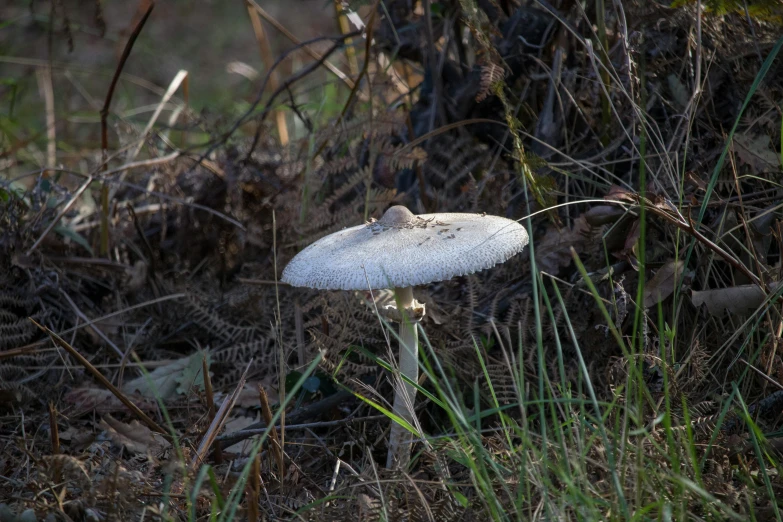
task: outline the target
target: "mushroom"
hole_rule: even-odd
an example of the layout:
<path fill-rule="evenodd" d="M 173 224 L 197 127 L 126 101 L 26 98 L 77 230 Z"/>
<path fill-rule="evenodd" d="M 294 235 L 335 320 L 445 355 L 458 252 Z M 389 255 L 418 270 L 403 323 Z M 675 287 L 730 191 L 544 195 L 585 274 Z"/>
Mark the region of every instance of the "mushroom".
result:
<path fill-rule="evenodd" d="M 380 219 L 345 229 L 322 238 L 298 253 L 284 269 L 281 281 L 293 286 L 329 290 L 394 289 L 399 308 L 395 317 L 400 323 L 399 331 L 400 343 L 399 363 L 400 373 L 414 383 L 418 381 L 418 336 L 416 323 L 424 314 L 424 306 L 414 300 L 412 287 L 445 280 L 490 268 L 521 252 L 528 242 L 528 233 L 519 223 L 505 218 L 483 214 L 445 213 L 415 215 L 399 204 L 388 209 Z M 397 422 L 391 428 L 387 467 L 407 465 L 410 459 L 410 432 Z M 403 380 L 401 387 L 395 387 L 393 413 L 413 425 L 416 388 Z"/>

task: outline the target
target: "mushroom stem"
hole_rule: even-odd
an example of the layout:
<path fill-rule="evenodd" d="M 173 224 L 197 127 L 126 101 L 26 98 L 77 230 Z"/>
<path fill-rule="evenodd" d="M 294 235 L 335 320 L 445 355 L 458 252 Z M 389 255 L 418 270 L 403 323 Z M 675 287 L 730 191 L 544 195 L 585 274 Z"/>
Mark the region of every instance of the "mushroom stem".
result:
<path fill-rule="evenodd" d="M 413 287 L 398 288 L 394 291 L 398 301 L 398 309 L 402 316 L 402 321 L 399 327 L 400 344 L 399 357 L 399 366 L 401 375 L 408 377 L 412 382 L 418 382 L 418 334 L 415 321 L 411 320 L 409 311 L 413 304 Z M 412 434 L 397 422 L 393 422 L 391 427 L 389 449 L 387 460 L 387 468 L 397 467 L 406 468 L 410 460 L 410 446 L 412 439 Z M 402 380 L 399 384 L 395 386 L 395 394 L 393 406 L 393 413 L 413 425 L 416 390 L 414 386 Z"/>

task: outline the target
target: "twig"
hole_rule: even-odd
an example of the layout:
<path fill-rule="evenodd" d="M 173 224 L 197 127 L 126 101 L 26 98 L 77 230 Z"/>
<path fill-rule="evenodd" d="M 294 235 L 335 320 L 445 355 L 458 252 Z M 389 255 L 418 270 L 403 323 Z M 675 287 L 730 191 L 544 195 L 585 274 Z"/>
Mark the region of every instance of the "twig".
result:
<path fill-rule="evenodd" d="M 57 412 L 54 403 L 50 401 L 49 404 L 49 419 L 50 427 L 51 443 L 52 447 L 51 451 L 54 456 L 60 453 L 59 434 L 59 430 L 57 422 Z"/>
<path fill-rule="evenodd" d="M 216 415 L 216 410 L 214 402 L 214 397 L 213 388 L 209 372 L 209 366 L 207 360 L 207 354 L 205 351 L 202 360 L 202 372 L 204 387 L 204 392 L 210 424 L 213 421 Z M 216 464 L 220 465 L 223 461 L 222 446 L 217 440 L 213 445 L 213 458 Z"/>
<path fill-rule="evenodd" d="M 251 5 L 256 11 L 260 15 L 271 25 L 289 39 L 293 43 L 302 49 L 315 60 L 321 62 L 323 66 L 345 83 L 351 90 L 355 85 L 353 81 L 339 69 L 332 64 L 322 59 L 323 57 L 316 52 L 309 45 L 304 44 L 289 31 L 283 25 L 270 15 L 254 0 L 246 0 L 249 8 Z M 346 30 L 340 30 L 346 36 L 349 34 L 346 26 Z M 345 38 L 344 42 L 350 42 L 352 38 Z"/>
<path fill-rule="evenodd" d="M 341 112 L 333 126 L 337 126 L 342 123 L 352 104 L 358 93 L 359 88 L 363 77 L 367 75 L 369 68 L 371 46 L 373 39 L 373 30 L 379 1 L 376 1 L 373 6 L 370 17 L 365 27 L 366 32 L 365 43 L 365 59 L 363 67 L 345 103 Z M 329 140 L 325 138 L 312 157 L 316 157 L 320 155 L 326 146 Z"/>
<path fill-rule="evenodd" d="M 246 486 L 247 518 L 248 522 L 256 522 L 260 520 L 259 507 L 260 498 L 261 478 L 260 455 L 257 453 L 252 462 L 248 479 Z"/>
<path fill-rule="evenodd" d="M 434 36 L 432 23 L 431 0 L 423 0 L 425 15 L 425 33 L 427 40 L 427 64 L 433 83 L 433 102 L 435 109 L 431 114 L 428 128 L 428 132 L 433 131 L 437 117 L 441 122 L 445 114 L 442 100 L 443 85 L 442 76 L 437 63 Z"/>
<path fill-rule="evenodd" d="M 342 34 L 349 32 L 350 28 L 347 17 L 344 12 L 342 0 L 334 0 L 335 11 L 339 29 Z M 346 56 L 351 74 L 356 76 L 359 72 L 355 49 L 354 49 L 352 40 L 346 40 Z"/>
<path fill-rule="evenodd" d="M 110 106 L 115 89 L 122 71 L 137 38 L 146 22 L 154 7 L 154 2 L 150 2 L 149 7 L 141 19 L 132 32 L 120 58 L 117 68 L 116 68 L 107 93 L 104 104 L 100 112 L 101 120 L 101 130 L 102 148 L 104 155 L 108 149 L 108 143 L 107 120 Z"/>
<path fill-rule="evenodd" d="M 345 391 L 341 391 L 309 405 L 300 408 L 287 415 L 287 429 L 291 429 L 291 425 L 296 425 L 307 419 L 318 417 L 338 405 L 354 397 L 352 393 Z M 241 441 L 258 434 L 264 432 L 267 427 L 266 422 L 257 422 L 240 431 L 222 436 L 215 439 L 224 443 L 224 445 L 230 445 Z M 263 430 L 252 433 L 248 433 L 249 430 Z"/>
<path fill-rule="evenodd" d="M 160 199 L 203 211 L 211 214 L 229 223 L 243 231 L 247 229 L 237 220 L 227 215 L 212 208 L 164 193 L 147 189 L 147 188 L 126 181 L 112 180 L 107 181 L 117 183 L 123 186 Z M 92 175 L 87 176 L 79 172 L 66 169 L 52 169 L 62 172 L 66 172 L 75 176 L 86 177 L 86 181 L 79 188 L 74 194 L 64 208 L 60 211 L 55 219 L 47 227 L 44 232 L 30 249 L 25 253 L 28 255 L 35 249 L 64 214 L 68 212 L 76 201 L 86 189 L 93 180 L 100 179 Z M 142 163 L 155 164 L 154 162 L 136 162 L 137 166 Z M 173 154 L 166 158 L 173 159 Z"/>
<path fill-rule="evenodd" d="M 189 465 L 191 471 L 204 460 L 208 451 L 220 430 L 222 429 L 228 419 L 229 413 L 233 408 L 245 384 L 246 380 L 247 374 L 253 362 L 252 358 L 244 371 L 236 387 L 231 395 L 224 400 L 201 441 Z"/>
<path fill-rule="evenodd" d="M 64 349 L 72 356 L 90 373 L 116 397 L 134 414 L 152 430 L 161 434 L 168 439 L 170 439 L 169 433 L 160 426 L 129 399 L 104 376 L 85 358 L 62 338 L 47 327 L 40 324 L 31 318 L 27 319 L 49 336 L 56 344 Z"/>
<path fill-rule="evenodd" d="M 124 359 L 124 355 L 122 351 L 113 341 L 94 324 L 90 327 L 93 332 L 101 338 L 113 349 L 115 353 L 119 355 L 120 359 Z M 74 312 L 81 320 L 85 321 L 85 323 L 90 322 L 89 318 L 84 314 L 76 304 L 64 290 L 60 288 L 60 292 L 72 308 Z"/>
<path fill-rule="evenodd" d="M 47 141 L 47 158 L 46 162 L 48 167 L 54 167 L 56 163 L 56 151 L 57 147 L 56 136 L 56 123 L 54 101 L 54 92 L 52 82 L 52 69 L 49 67 L 37 71 L 37 78 L 40 90 L 45 102 L 46 125 Z M 43 177 L 47 178 L 51 172 L 49 169 L 43 170 Z"/>
<path fill-rule="evenodd" d="M 189 169 L 188 173 L 199 165 L 219 146 L 227 141 L 250 117 L 257 117 L 260 125 L 271 110 L 274 100 L 294 83 L 306 76 L 316 69 L 332 55 L 336 50 L 340 48 L 345 40 L 360 35 L 361 31 L 354 31 L 339 37 L 321 37 L 315 38 L 302 44 L 312 43 L 325 40 L 336 42 L 324 54 L 322 58 L 284 81 L 282 85 L 271 94 L 264 108 L 260 113 L 256 113 L 256 109 L 260 104 L 270 78 L 270 73 L 275 69 L 286 59 L 288 55 L 296 51 L 296 48 L 286 51 L 268 71 L 255 99 L 242 116 L 238 118 L 228 131 L 227 131 L 208 148 L 196 161 L 195 165 Z M 247 158 L 252 153 L 260 138 L 261 126 L 259 125 Z"/>
<path fill-rule="evenodd" d="M 152 129 L 155 123 L 159 117 L 165 106 L 170 100 L 174 94 L 188 77 L 188 72 L 180 69 L 171 82 L 167 90 L 162 97 L 155 110 L 144 129 L 140 138 L 137 144 L 130 154 L 129 159 L 131 161 L 135 160 L 142 148 L 147 135 Z"/>
<path fill-rule="evenodd" d="M 108 138 L 107 121 L 112 98 L 121 73 L 137 38 L 150 15 L 154 7 L 154 1 L 150 1 L 147 10 L 131 34 L 126 44 L 117 67 L 113 76 L 102 108 L 100 112 L 102 157 L 100 171 L 105 170 L 108 159 Z M 100 251 L 102 255 L 108 254 L 109 230 L 109 204 L 110 200 L 109 187 L 104 184 L 101 190 L 101 222 Z"/>
<path fill-rule="evenodd" d="M 256 130 L 252 144 L 245 158 L 249 158 L 253 152 L 258 142 L 262 128 L 260 124 L 263 121 L 270 110 L 273 102 L 282 92 L 287 91 L 292 84 L 316 70 L 323 63 L 325 63 L 328 57 L 342 47 L 343 42 L 347 39 L 361 34 L 361 31 L 354 31 L 338 38 L 332 37 L 333 41 L 339 42 L 332 45 L 326 52 L 321 59 L 314 62 L 291 77 L 287 79 L 278 89 L 274 91 L 267 102 L 265 109 L 259 116 L 259 125 L 257 125 Z M 229 132 L 232 133 L 247 119 L 260 101 L 261 93 L 256 102 L 252 104 L 250 109 L 242 116 Z M 287 56 L 292 50 L 280 57 L 271 70 L 270 74 Z M 265 87 L 269 78 L 269 73 L 264 82 Z M 353 92 L 357 88 L 355 84 Z"/>
<path fill-rule="evenodd" d="M 694 225 L 693 219 L 689 216 L 686 222 L 685 217 L 679 216 L 675 217 L 671 212 L 665 211 L 657 206 L 651 201 L 645 201 L 646 209 L 650 212 L 676 226 L 685 232 L 690 234 L 709 249 L 724 259 L 736 269 L 740 271 L 765 292 L 765 288 L 760 279 L 743 264 L 734 257 L 701 233 Z M 641 198 L 638 194 L 633 194 L 634 199 L 639 203 Z M 672 206 L 673 211 L 677 209 Z"/>
<path fill-rule="evenodd" d="M 273 445 L 273 451 L 277 465 L 279 478 L 278 478 L 280 486 L 282 486 L 284 481 L 284 474 L 285 470 L 284 461 L 283 448 L 282 448 L 276 427 L 272 425 L 271 428 L 271 437 Z M 273 416 L 265 389 L 260 385 L 258 385 L 259 398 L 262 414 L 268 427 L 271 425 Z"/>
<path fill-rule="evenodd" d="M 759 375 L 761 378 L 777 387 L 779 390 L 783 390 L 783 385 L 771 377 L 766 373 L 757 368 L 745 360 L 744 358 L 740 357 L 738 360 L 744 364 L 749 368 Z"/>
<path fill-rule="evenodd" d="M 31 247 L 26 251 L 26 256 L 30 256 L 32 253 L 60 220 L 71 208 L 93 181 L 93 176 L 89 176 L 81 186 L 77 190 L 66 205 L 62 209 L 52 221 L 44 230 L 43 232 Z"/>
<path fill-rule="evenodd" d="M 189 294 L 183 293 L 177 293 L 155 299 L 134 305 L 85 322 L 76 326 L 67 329 L 60 332 L 62 334 L 67 334 L 106 320 L 135 310 L 167 301 L 185 297 Z M 46 341 L 38 341 L 21 347 L 3 352 L 0 352 L 0 360 L 16 356 L 28 354 L 36 348 L 44 345 Z"/>
<path fill-rule="evenodd" d="M 299 424 L 287 425 L 285 430 L 310 430 L 315 428 L 332 427 L 364 422 L 368 422 L 381 420 L 389 418 L 384 414 L 364 417 L 350 417 L 343 419 Z M 254 436 L 265 434 L 269 430 L 268 426 L 263 428 L 245 429 L 239 430 L 223 436 L 216 440 L 223 442 L 233 444 Z"/>
<path fill-rule="evenodd" d="M 265 68 L 269 70 L 273 63 L 273 59 L 271 47 L 269 41 L 262 24 L 259 13 L 264 11 L 260 7 L 251 0 L 246 0 L 246 5 L 251 21 L 256 39 L 259 45 L 261 57 Z M 281 145 L 285 147 L 289 141 L 289 136 L 286 122 L 285 113 L 282 109 L 276 109 L 275 112 L 277 127 Z M 269 86 L 273 91 L 277 89 L 279 85 L 279 80 L 277 71 L 271 71 L 269 74 Z"/>

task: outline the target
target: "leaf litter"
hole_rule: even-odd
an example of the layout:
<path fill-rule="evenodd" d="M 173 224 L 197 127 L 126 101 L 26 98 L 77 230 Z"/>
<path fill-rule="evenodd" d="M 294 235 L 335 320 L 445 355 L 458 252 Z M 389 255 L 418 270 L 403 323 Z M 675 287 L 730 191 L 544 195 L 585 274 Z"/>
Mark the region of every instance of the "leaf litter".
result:
<path fill-rule="evenodd" d="M 514 141 L 503 126 L 474 124 L 442 131 L 411 151 L 404 145 L 430 130 L 471 116 L 500 122 L 519 117 L 522 128 L 533 128 L 540 114 L 563 129 L 539 134 L 547 159 L 529 157 L 532 166 L 562 199 L 616 198 L 628 207 L 574 205 L 558 215 L 560 226 L 539 216 L 532 219 L 538 270 L 557 277 L 564 298 L 537 327 L 529 261 L 523 256 L 498 269 L 416 290 L 435 312 L 422 321 L 428 340 L 470 409 L 491 395 L 504 405 L 518 404 L 520 390 L 504 359 L 507 347 L 535 347 L 538 337 L 550 351 L 523 350 L 515 361 L 528 384 L 542 376 L 572 391 L 585 383 L 571 341 L 582 351 L 598 401 L 626 405 L 623 387 L 632 363 L 610 339 L 608 324 L 578 280 L 571 248 L 595 274 L 598 297 L 613 306 L 610 319 L 622 338 L 630 341 L 639 269 L 645 269 L 640 360 L 653 402 L 635 414 L 650 427 L 649 438 L 630 438 L 620 446 L 640 445 L 655 470 L 670 465 L 651 446 L 667 448 L 672 438 L 660 428 L 661 375 L 669 376 L 674 404 L 691 403 L 697 452 L 715 441 L 697 477 L 684 469 L 684 476 L 721 500 L 709 508 L 750 516 L 745 499 L 752 497 L 754 513 L 770 516 L 774 499 L 756 483 L 762 469 L 752 458 L 735 467 L 729 448 L 741 447 L 746 434 L 726 436 L 714 423 L 735 381 L 752 406 L 765 400 L 766 379 L 748 380 L 730 361 L 741 359 L 763 373 L 775 363 L 773 339 L 757 362 L 728 338 L 732 328 L 721 314 L 754 312 L 766 297 L 757 287 L 738 285 L 734 267 L 698 243 L 687 267 L 671 221 L 647 215 L 645 263 L 639 263 L 638 128 L 637 112 L 613 86 L 608 91 L 618 112 L 607 136 L 589 53 L 571 46 L 556 75 L 549 72 L 552 15 L 539 9 L 513 8 L 495 49 L 486 48 L 476 72 L 502 70 L 512 104 L 525 110 L 503 112 L 503 100 L 457 72 L 464 66 L 443 49 L 445 105 L 438 107 L 429 83 L 419 86 L 404 117 L 363 117 L 355 107 L 291 147 L 279 147 L 273 128 L 257 117 L 258 138 L 218 144 L 201 165 L 186 157 L 135 168 L 116 193 L 116 206 L 108 217 L 110 246 L 102 255 L 100 185 L 57 222 L 50 192 L 67 202 L 83 179 L 30 179 L 22 198 L 0 183 L 0 264 L 0 382 L 5 416 L 0 474 L 11 479 L 0 487 L 3 498 L 13 498 L 14 514 L 33 508 L 33 516 L 65 513 L 72 519 L 188 519 L 192 501 L 196 519 L 213 515 L 234 486 L 249 440 L 193 456 L 225 400 L 236 399 L 221 435 L 259 420 L 258 385 L 264 385 L 275 412 L 283 394 L 277 378 L 300 372 L 318 353 L 324 364 L 292 400 L 287 415 L 310 424 L 285 431 L 286 470 L 282 479 L 266 445 L 259 460 L 264 516 L 282 518 L 297 510 L 311 520 L 378 519 L 383 511 L 408 520 L 478 520 L 488 517 L 465 448 L 443 437 L 421 451 L 410 481 L 376 467 L 386 436 L 375 411 L 354 400 L 330 403 L 334 376 L 344 387 L 382 401 L 392 389 L 367 353 L 384 358 L 387 340 L 367 296 L 302 294 L 272 283 L 299 248 L 328 233 L 379 215 L 389 204 L 521 216 L 538 209 L 521 180 Z M 693 88 L 678 50 L 693 26 L 691 12 L 629 2 L 626 15 L 638 32 L 660 36 L 647 46 L 627 47 L 611 29 L 610 63 L 634 64 L 646 52 L 649 120 L 672 147 L 647 158 L 650 205 L 667 213 L 676 205 L 687 222 L 704 209 L 704 236 L 739 256 L 752 246 L 747 267 L 760 260 L 772 293 L 779 263 L 777 192 L 756 175 L 779 169 L 778 136 L 746 121 L 763 121 L 764 104 L 751 106 L 734 140 L 742 203 L 725 168 L 712 201 L 702 199 L 723 144 L 717 127 L 729 129 L 758 69 L 753 60 L 728 60 L 757 47 L 740 18 L 704 16 L 704 32 L 710 36 L 709 77 L 694 119 L 687 157 L 679 152 L 677 139 Z M 189 492 L 196 472 L 182 468 L 169 441 L 129 414 L 120 401 L 28 323 L 30 317 L 58 332 L 143 411 L 177 433 L 185 461 L 211 465 L 218 484 Z M 563 519 L 579 518 L 562 498 L 540 490 L 503 497 L 526 479 L 509 472 L 496 486 L 498 503 L 511 512 L 551 505 Z M 602 499 L 616 517 L 606 446 L 597 442 L 585 448 L 586 497 Z M 376 45 L 392 42 L 413 63 L 422 58 L 420 32 L 379 24 L 373 36 Z M 501 434 L 487 433 L 480 441 L 493 457 L 516 466 L 518 455 Z M 151 159 L 163 157 L 184 127 L 174 116 L 167 135 L 144 143 Z M 759 208 L 772 208 L 763 237 L 745 238 L 743 224 Z M 650 504 L 680 496 L 663 481 L 654 492 L 624 484 L 627 494 L 640 492 Z M 656 329 L 658 304 L 667 318 L 681 304 L 674 343 Z M 286 103 L 304 122 L 313 117 L 294 84 Z M 424 432 L 442 437 L 442 411 L 422 401 L 430 421 Z M 690 492 L 678 504 L 703 519 L 704 498 Z M 115 354 L 109 343 L 138 355 L 148 375 Z M 212 136 L 224 135 L 207 115 L 187 114 Z M 755 34 L 767 50 L 778 33 L 762 23 Z M 769 434 L 779 427 L 771 408 L 756 418 Z M 666 161 L 683 160 L 683 194 Z M 21 157 L 8 160 L 19 173 L 41 169 Z M 673 289 L 680 283 L 692 302 L 672 302 Z M 502 429 L 496 415 L 480 419 L 486 430 Z M 412 10 L 397 23 L 421 24 L 421 13 Z M 385 90 L 384 76 L 371 68 L 373 89 Z M 781 99 L 771 75 L 763 98 Z M 578 416 L 564 407 L 557 422 L 572 423 Z M 99 150 L 78 160 L 93 169 Z M 209 375 L 202 375 L 202 349 L 207 346 Z M 573 13 L 562 15 L 576 28 L 585 26 Z M 684 424 L 686 416 L 675 405 L 672 421 Z M 233 394 L 246 367 L 248 383 Z M 467 18 L 475 37 L 483 24 Z M 736 223 L 729 238 L 719 223 Z M 483 378 L 483 362 L 495 395 Z M 487 361 L 477 360 L 477 344 Z"/>

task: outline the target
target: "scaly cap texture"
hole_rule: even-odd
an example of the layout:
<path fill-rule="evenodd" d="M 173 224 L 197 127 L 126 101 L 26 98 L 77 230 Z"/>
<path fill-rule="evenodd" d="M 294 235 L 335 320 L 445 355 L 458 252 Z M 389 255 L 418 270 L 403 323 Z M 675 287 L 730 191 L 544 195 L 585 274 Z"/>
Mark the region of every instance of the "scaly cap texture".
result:
<path fill-rule="evenodd" d="M 528 242 L 526 230 L 517 222 L 501 217 L 477 214 L 457 213 L 445 213 L 414 215 L 402 205 L 389 208 L 380 220 L 341 230 L 311 244 L 294 257 L 284 270 L 281 280 L 293 286 L 321 289 L 361 290 L 370 287 L 375 289 L 414 286 L 440 281 L 490 268 L 521 252 Z"/>

